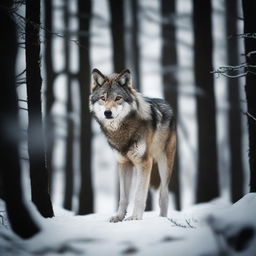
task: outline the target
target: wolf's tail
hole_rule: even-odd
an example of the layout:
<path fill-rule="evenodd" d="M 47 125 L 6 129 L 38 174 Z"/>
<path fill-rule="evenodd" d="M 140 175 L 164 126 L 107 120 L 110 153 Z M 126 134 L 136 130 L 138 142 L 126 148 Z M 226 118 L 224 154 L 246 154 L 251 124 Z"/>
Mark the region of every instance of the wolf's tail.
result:
<path fill-rule="evenodd" d="M 156 162 L 154 162 L 152 168 L 150 182 L 151 187 L 155 188 L 153 189 L 158 189 L 160 185 L 160 178 L 158 168 L 158 166 Z"/>

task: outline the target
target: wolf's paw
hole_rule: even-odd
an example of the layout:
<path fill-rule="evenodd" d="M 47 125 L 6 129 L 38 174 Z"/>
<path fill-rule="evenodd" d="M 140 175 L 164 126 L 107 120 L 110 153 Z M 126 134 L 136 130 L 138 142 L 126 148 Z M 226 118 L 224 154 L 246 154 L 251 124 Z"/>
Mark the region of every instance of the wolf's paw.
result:
<path fill-rule="evenodd" d="M 137 216 L 131 216 L 125 219 L 125 221 L 139 220 L 143 219 L 142 218 Z"/>
<path fill-rule="evenodd" d="M 113 216 L 110 218 L 110 222 L 114 223 L 119 222 L 121 222 L 124 218 L 124 216 L 116 215 L 117 216 Z"/>

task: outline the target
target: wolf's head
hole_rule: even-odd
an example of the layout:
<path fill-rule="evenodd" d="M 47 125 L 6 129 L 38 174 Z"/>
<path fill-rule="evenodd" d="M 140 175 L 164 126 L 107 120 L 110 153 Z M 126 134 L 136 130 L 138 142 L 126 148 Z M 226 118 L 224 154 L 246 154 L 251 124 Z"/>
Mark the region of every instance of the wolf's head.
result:
<path fill-rule="evenodd" d="M 135 98 L 136 91 L 132 88 L 132 81 L 130 71 L 127 69 L 118 74 L 115 73 L 109 76 L 104 75 L 97 69 L 93 69 L 92 73 L 91 84 L 90 107 L 91 112 L 94 114 L 98 121 L 105 125 L 113 128 L 118 126 L 120 122 L 127 116 L 134 111 L 136 107 Z"/>

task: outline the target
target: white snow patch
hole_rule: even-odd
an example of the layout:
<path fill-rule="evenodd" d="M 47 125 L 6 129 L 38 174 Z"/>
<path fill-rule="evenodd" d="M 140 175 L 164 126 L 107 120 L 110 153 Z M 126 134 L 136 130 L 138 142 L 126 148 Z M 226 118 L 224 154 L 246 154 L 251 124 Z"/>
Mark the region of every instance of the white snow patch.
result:
<path fill-rule="evenodd" d="M 55 206 L 55 217 L 50 219 L 37 218 L 40 216 L 34 216 L 40 224 L 42 230 L 39 234 L 28 240 L 23 240 L 14 235 L 10 230 L 3 228 L 0 237 L 0 255 L 61 255 L 107 255 L 124 255 L 128 254 L 145 255 L 206 255 L 216 255 L 218 251 L 214 233 L 205 221 L 208 214 L 228 205 L 228 204 L 220 200 L 210 203 L 199 205 L 182 212 L 174 211 L 169 211 L 168 218 L 159 217 L 157 212 L 146 212 L 142 221 L 125 221 L 117 223 L 109 223 L 110 214 L 93 214 L 85 216 L 73 216 L 73 213 Z M 201 243 L 205 238 L 207 238 L 207 242 Z"/>

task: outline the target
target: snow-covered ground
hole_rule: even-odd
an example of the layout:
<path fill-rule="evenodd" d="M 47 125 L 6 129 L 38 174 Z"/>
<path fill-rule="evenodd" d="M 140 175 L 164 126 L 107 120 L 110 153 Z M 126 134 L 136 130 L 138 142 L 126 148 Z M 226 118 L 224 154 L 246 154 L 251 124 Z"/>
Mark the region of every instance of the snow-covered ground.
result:
<path fill-rule="evenodd" d="M 4 225 L 0 225 L 0 255 L 4 256 L 43 255 L 51 256 L 56 255 L 128 255 L 169 255 L 239 255 L 250 256 L 256 255 L 256 242 L 255 238 L 256 217 L 256 193 L 249 194 L 237 203 L 232 206 L 225 201 L 219 199 L 208 203 L 196 205 L 182 212 L 170 211 L 167 218 L 159 217 L 157 212 L 146 212 L 142 221 L 125 221 L 117 223 L 109 223 L 110 215 L 97 214 L 93 214 L 85 216 L 74 216 L 72 213 L 59 208 L 55 209 L 56 216 L 51 219 L 42 219 L 32 208 L 34 215 L 42 230 L 39 234 L 28 240 L 22 240 L 13 234 L 8 227 L 7 219 L 3 219 Z M 245 252 L 244 249 L 236 254 L 226 246 L 229 238 L 241 233 L 242 227 L 246 229 L 251 229 L 255 237 L 244 245 L 251 250 Z"/>
<path fill-rule="evenodd" d="M 158 217 L 158 212 L 146 212 L 142 221 L 137 221 L 114 223 L 108 221 L 117 205 L 117 184 L 116 163 L 112 153 L 97 125 L 93 121 L 93 157 L 92 162 L 95 209 L 96 214 L 85 216 L 77 216 L 60 208 L 63 201 L 63 172 L 65 160 L 64 156 L 66 128 L 62 121 L 56 121 L 56 131 L 59 136 L 56 138 L 54 156 L 56 171 L 54 179 L 53 200 L 55 207 L 55 217 L 51 219 L 43 219 L 35 213 L 35 217 L 42 230 L 37 236 L 25 241 L 20 239 L 12 233 L 9 227 L 3 204 L 0 203 L 0 256 L 51 255 L 131 255 L 154 255 L 158 256 L 167 255 L 242 255 L 247 256 L 256 255 L 255 239 L 248 245 L 251 249 L 245 252 L 236 253 L 227 247 L 227 238 L 232 237 L 232 233 L 238 233 L 242 225 L 253 228 L 255 235 L 256 219 L 256 194 L 250 194 L 233 206 L 228 203 L 230 182 L 229 171 L 229 159 L 227 147 L 227 130 L 226 125 L 227 107 L 225 78 L 215 79 L 215 84 L 218 116 L 217 120 L 218 136 L 220 185 L 222 198 L 209 203 L 192 206 L 195 200 L 194 195 L 196 178 L 197 146 L 193 70 L 193 41 L 191 15 L 192 6 L 190 0 L 177 1 L 177 30 L 178 46 L 179 106 L 179 119 L 178 132 L 180 145 L 179 149 L 183 156 L 183 160 L 180 164 L 182 204 L 183 212 L 172 211 L 172 199 L 167 219 Z M 160 23 L 147 19 L 141 14 L 141 28 L 140 43 L 142 50 L 140 58 L 141 62 L 142 92 L 148 96 L 163 97 L 162 93 L 160 53 L 161 46 Z M 92 22 L 91 57 L 92 67 L 97 67 L 104 73 L 110 73 L 114 71 L 112 65 L 112 51 L 109 25 L 101 26 L 94 18 Z M 224 4 L 222 0 L 216 0 L 213 5 L 214 55 L 214 67 L 225 63 L 224 44 L 226 39 L 223 23 Z M 55 94 L 57 100 L 54 106 L 53 113 L 58 117 L 65 117 L 65 76 L 60 76 L 56 79 Z M 54 40 L 56 59 L 54 66 L 57 72 L 63 68 L 63 40 L 56 36 Z M 106 0 L 94 0 L 93 5 L 94 12 L 105 19 L 108 25 L 110 19 Z M 154 9 L 153 20 L 160 21 L 159 1 L 150 0 L 144 0 L 139 2 L 143 10 Z M 73 210 L 76 211 L 78 203 L 79 184 L 78 166 L 74 166 L 76 171 Z M 247 162 L 247 127 L 244 119 L 244 142 L 243 149 L 245 162 Z M 57 13 L 54 31 L 62 31 L 61 17 Z M 75 110 L 73 115 L 76 131 L 79 126 L 79 111 L 75 105 Z M 22 111 L 21 124 L 25 130 L 27 123 L 27 111 Z M 30 195 L 28 177 L 24 176 L 24 183 L 25 195 Z M 19 87 L 19 96 L 22 100 L 27 98 L 24 87 Z M 72 60 L 72 71 L 76 73 L 77 67 L 74 56 Z M 27 161 L 23 160 L 23 168 L 25 174 L 28 170 Z M 72 44 L 72 55 L 77 56 L 77 47 Z M 153 196 L 153 209 L 157 209 L 157 197 Z M 23 146 L 23 156 L 27 159 L 26 150 L 26 142 Z M 245 191 L 248 191 L 248 176 L 245 180 Z M 70 7 L 73 12 L 75 1 L 70 1 Z M 78 25 L 73 21 L 71 27 Z M 56 13 L 61 11 L 56 7 Z M 74 90 L 75 96 L 78 90 Z"/>

